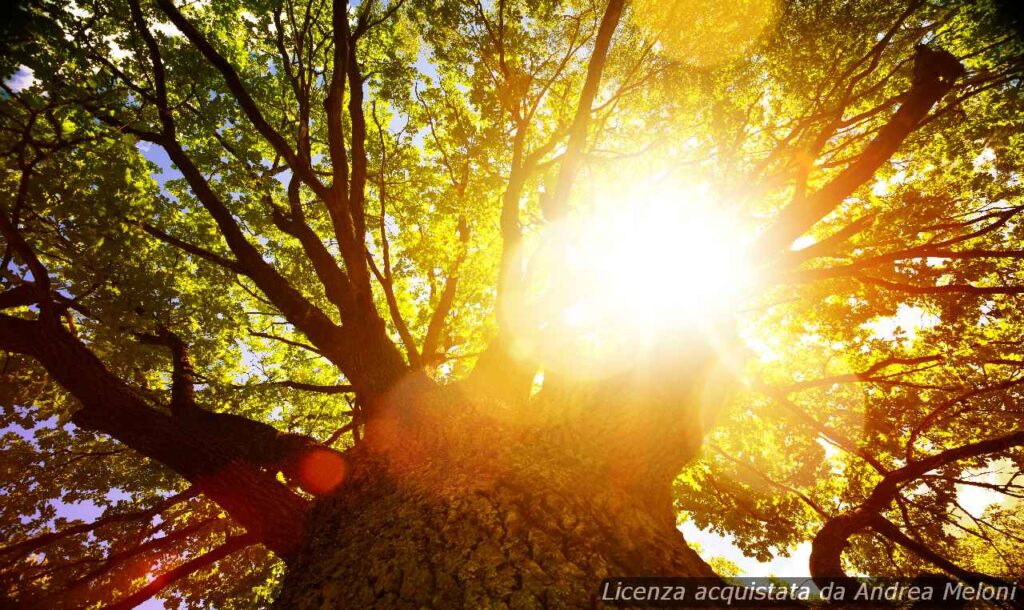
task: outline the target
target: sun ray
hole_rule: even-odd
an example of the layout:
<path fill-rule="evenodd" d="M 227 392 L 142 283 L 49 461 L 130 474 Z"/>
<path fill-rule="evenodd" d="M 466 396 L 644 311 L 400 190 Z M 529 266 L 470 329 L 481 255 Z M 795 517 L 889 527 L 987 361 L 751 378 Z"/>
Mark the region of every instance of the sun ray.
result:
<path fill-rule="evenodd" d="M 665 338 L 667 328 L 683 334 L 712 332 L 730 319 L 752 286 L 752 275 L 745 251 L 748 232 L 721 210 L 710 188 L 704 185 L 681 185 L 665 180 L 623 192 L 610 186 L 594 202 L 593 208 L 546 229 L 533 256 L 528 256 L 526 303 L 516 315 L 516 331 L 524 350 L 548 367 L 570 367 L 575 374 L 601 375 L 628 365 L 637 349 Z"/>

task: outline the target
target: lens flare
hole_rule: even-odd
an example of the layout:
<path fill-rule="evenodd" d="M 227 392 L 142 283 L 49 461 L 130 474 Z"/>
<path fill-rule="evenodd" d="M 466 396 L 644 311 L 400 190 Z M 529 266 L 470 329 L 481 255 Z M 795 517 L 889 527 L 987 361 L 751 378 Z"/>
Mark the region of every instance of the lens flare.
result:
<path fill-rule="evenodd" d="M 332 491 L 342 483 L 346 474 L 346 466 L 341 455 L 334 451 L 323 449 L 317 449 L 305 454 L 299 466 L 301 487 L 306 491 L 317 496 L 324 495 Z"/>

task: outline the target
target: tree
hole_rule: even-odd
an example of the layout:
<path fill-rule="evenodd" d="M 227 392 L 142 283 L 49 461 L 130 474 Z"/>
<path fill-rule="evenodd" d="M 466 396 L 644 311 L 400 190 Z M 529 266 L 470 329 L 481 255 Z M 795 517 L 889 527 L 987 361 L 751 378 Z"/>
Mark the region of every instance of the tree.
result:
<path fill-rule="evenodd" d="M 7 596 L 25 605 L 130 607 L 156 594 L 191 605 L 304 607 L 369 605 L 584 606 L 605 575 L 716 575 L 676 527 L 683 518 L 732 536 L 745 553 L 764 559 L 812 540 L 810 571 L 817 579 L 855 570 L 879 574 L 941 572 L 970 582 L 1019 579 L 1022 526 L 1011 507 L 1022 492 L 1021 354 L 1021 78 L 1024 44 L 997 4 L 951 2 L 599 2 L 228 0 L 179 4 L 171 0 L 63 3 L 41 0 L 26 5 L 2 67 L 8 75 L 0 105 L 3 257 L 0 325 L 5 429 L 2 576 Z M 969 487 L 997 497 L 983 513 L 962 506 Z M 743 246 L 717 243 L 716 217 Z M 69 508 L 95 507 L 95 520 L 69 518 Z"/>

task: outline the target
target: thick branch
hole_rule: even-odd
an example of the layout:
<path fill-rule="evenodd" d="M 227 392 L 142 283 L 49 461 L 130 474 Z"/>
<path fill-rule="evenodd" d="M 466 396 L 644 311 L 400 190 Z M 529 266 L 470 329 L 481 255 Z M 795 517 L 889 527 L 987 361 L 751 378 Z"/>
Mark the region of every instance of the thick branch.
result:
<path fill-rule="evenodd" d="M 308 383 L 291 380 L 284 380 L 282 381 L 274 381 L 256 384 L 241 386 L 237 386 L 242 388 L 261 387 L 273 386 L 278 387 L 285 387 L 298 390 L 332 395 L 335 394 L 345 394 L 354 392 L 354 387 L 348 384 L 332 385 L 327 385 Z"/>
<path fill-rule="evenodd" d="M 196 195 L 210 212 L 242 267 L 292 324 L 298 328 L 357 384 L 372 394 L 383 392 L 405 370 L 401 358 L 388 339 L 374 305 L 364 258 L 362 241 L 355 236 L 344 198 L 338 195 L 344 192 L 346 171 L 338 172 L 338 160 L 333 157 L 344 144 L 339 122 L 330 121 L 337 116 L 331 101 L 340 102 L 338 86 L 332 86 L 327 105 L 332 156 L 336 168 L 334 188 L 328 189 L 318 180 L 309 164 L 296 156 L 282 136 L 268 124 L 231 64 L 217 52 L 203 34 L 180 13 L 171 0 L 158 0 L 157 4 L 190 41 L 221 74 L 244 112 L 254 126 L 291 168 L 326 204 L 336 230 L 336 237 L 345 262 L 355 301 L 360 305 L 357 317 L 349 318 L 358 329 L 352 331 L 354 337 L 344 341 L 333 323 L 295 290 L 266 262 L 246 239 L 226 208 L 212 191 L 173 135 L 173 131 L 165 129 L 164 137 L 158 141 L 185 176 Z M 338 2 L 335 8 L 334 25 L 344 41 L 340 48 L 347 48 L 347 11 L 344 3 Z M 369 358 L 360 358 L 347 349 L 361 345 L 370 352 Z M 318 260 L 317 269 L 322 275 L 327 266 Z M 343 84 L 345 75 L 343 71 L 335 80 Z M 364 360 L 370 360 L 371 366 L 358 366 Z M 304 246 L 308 248 L 312 240 L 304 239 Z M 330 284 L 324 286 L 330 292 L 336 292 Z M 159 65 L 159 56 L 154 54 L 154 63 Z M 332 294 L 336 303 L 342 299 Z"/>
<path fill-rule="evenodd" d="M 137 557 L 149 554 L 169 554 L 175 547 L 180 545 L 194 535 L 208 529 L 213 525 L 222 520 L 212 517 L 188 521 L 184 526 L 169 532 L 163 536 L 149 539 L 137 545 L 111 554 L 103 560 L 100 565 L 65 585 L 59 595 L 67 600 L 81 601 L 82 594 L 86 592 L 90 583 L 121 568 Z"/>
<path fill-rule="evenodd" d="M 892 157 L 904 140 L 917 128 L 930 110 L 953 86 L 965 69 L 951 54 L 944 51 L 934 51 L 922 46 L 918 50 L 915 60 L 913 82 L 900 107 L 861 154 L 842 172 L 818 191 L 805 197 L 798 197 L 783 211 L 773 225 L 762 234 L 755 246 L 755 252 L 765 256 L 774 256 L 785 250 L 791 243 L 834 209 L 848 196 L 872 177 L 877 170 Z"/>
<path fill-rule="evenodd" d="M 75 396 L 84 407 L 72 419 L 81 427 L 106 433 L 144 455 L 165 464 L 193 483 L 197 489 L 212 499 L 275 552 L 284 557 L 289 556 L 303 536 L 301 518 L 307 504 L 267 473 L 252 467 L 223 446 L 207 429 L 193 424 L 190 419 L 173 418 L 149 408 L 144 400 L 110 372 L 93 353 L 54 320 L 31 321 L 0 315 L 0 347 L 28 355 L 40 362 L 54 379 Z"/>
<path fill-rule="evenodd" d="M 602 74 L 605 65 L 613 34 L 618 25 L 625 0 L 609 0 L 602 18 L 595 41 L 595 45 L 588 64 L 587 73 L 570 130 L 566 150 L 562 157 L 559 174 L 553 194 L 545 203 L 545 217 L 549 220 L 555 220 L 566 214 L 569 195 L 579 169 L 586 143 L 593 102 L 598 92 Z"/>
<path fill-rule="evenodd" d="M 20 284 L 1 293 L 0 294 L 0 310 L 16 307 L 32 305 L 40 301 L 37 289 L 32 284 Z"/>
<path fill-rule="evenodd" d="M 367 127 L 363 106 L 363 88 L 364 80 L 359 67 L 357 55 L 357 47 L 358 37 L 352 35 L 349 42 L 350 46 L 347 60 L 347 73 L 349 85 L 349 113 L 352 127 L 351 142 L 352 166 L 349 187 L 349 204 L 354 224 L 354 229 L 357 240 L 362 241 L 366 232 L 365 221 L 365 188 L 367 180 L 368 160 L 365 146 Z"/>
<path fill-rule="evenodd" d="M 229 89 L 252 124 L 281 157 L 285 159 L 294 172 L 316 192 L 322 196 L 326 194 L 326 188 L 317 178 L 308 164 L 301 161 L 282 136 L 270 126 L 233 67 L 224 56 L 217 52 L 203 34 L 176 8 L 171 0 L 156 0 L 157 6 L 166 14 L 168 18 L 188 39 L 210 64 L 220 72 Z"/>
<path fill-rule="evenodd" d="M 195 373 L 187 347 L 183 341 L 174 333 L 162 327 L 156 335 L 143 335 L 139 337 L 140 341 L 147 344 L 164 346 L 170 349 L 172 358 L 172 387 L 171 410 L 173 415 L 183 415 L 188 411 L 196 408 L 194 391 Z"/>
<path fill-rule="evenodd" d="M 851 536 L 875 522 L 877 516 L 889 506 L 897 496 L 904 485 L 935 469 L 952 464 L 960 460 L 987 455 L 1015 447 L 1024 445 L 1024 430 L 1010 434 L 949 449 L 907 464 L 900 468 L 887 473 L 862 503 L 854 509 L 827 522 L 813 539 L 810 560 L 811 575 L 818 581 L 833 577 L 845 576 L 841 563 L 841 556 Z"/>
<path fill-rule="evenodd" d="M 340 328 L 290 284 L 260 253 L 247 239 L 231 212 L 216 193 L 174 135 L 174 122 L 165 96 L 156 102 L 162 107 L 163 134 L 148 136 L 150 140 L 162 146 L 183 175 L 196 197 L 212 216 L 228 246 L 234 254 L 243 273 L 251 278 L 290 323 L 306 335 L 314 345 L 346 374 L 361 391 L 374 395 L 384 392 L 404 373 L 405 368 L 400 355 L 388 339 L 382 324 L 373 307 L 371 294 L 367 314 L 350 327 Z M 177 10 L 169 0 L 159 0 L 159 4 L 172 20 L 222 73 L 242 105 L 254 114 L 251 118 L 258 128 L 262 119 L 231 66 Z M 155 43 L 150 48 L 155 78 L 162 78 L 162 61 Z M 137 18 L 137 26 L 144 37 L 150 36 L 144 22 Z M 355 262 L 365 270 L 360 247 L 360 259 Z M 293 170 L 301 177 L 301 167 L 293 166 Z"/>
<path fill-rule="evenodd" d="M 292 211 L 291 215 L 287 215 L 276 207 L 272 209 L 272 219 L 278 228 L 298 240 L 323 287 L 325 295 L 337 309 L 343 320 L 354 315 L 356 306 L 348 277 L 338 265 L 335 259 L 317 235 L 301 216 L 297 179 L 293 178 L 289 185 L 289 195 Z"/>
<path fill-rule="evenodd" d="M 925 294 L 952 294 L 997 295 L 1001 294 L 1010 295 L 1024 294 L 1024 286 L 977 286 L 970 284 L 952 284 L 925 286 L 914 285 L 888 281 L 880 278 L 859 275 L 855 278 L 864 283 L 875 285 L 886 289 L 904 293 L 920 295 Z"/>
<path fill-rule="evenodd" d="M 173 362 L 171 410 L 175 423 L 194 426 L 205 430 L 216 437 L 221 445 L 252 466 L 264 468 L 271 474 L 281 471 L 289 482 L 314 495 L 320 495 L 329 490 L 322 489 L 320 473 L 309 472 L 305 465 L 313 458 L 340 468 L 342 459 L 339 453 L 319 445 L 313 438 L 300 434 L 282 433 L 271 425 L 228 413 L 209 412 L 196 405 L 193 389 L 195 375 L 187 347 L 177 335 L 162 328 L 157 335 L 140 335 L 142 342 L 167 346 L 171 349 Z M 283 380 L 276 385 L 335 394 L 352 391 L 352 386 L 324 386 Z"/>
<path fill-rule="evenodd" d="M 45 267 L 25 240 L 20 232 L 8 217 L 6 212 L 0 210 L 0 233 L 6 240 L 10 249 L 25 263 L 32 275 L 32 284 L 37 294 L 41 296 L 43 301 L 48 301 L 48 295 L 50 291 L 50 281 L 48 273 Z M 21 183 L 25 184 L 28 172 L 23 170 Z"/>
<path fill-rule="evenodd" d="M 353 186 L 349 187 L 349 168 L 344 135 L 343 107 L 346 83 L 355 60 L 350 54 L 354 49 L 349 30 L 347 1 L 333 0 L 332 5 L 333 63 L 325 104 L 328 133 L 328 152 L 334 172 L 333 183 L 327 196 L 322 196 L 331 218 L 339 248 L 345 263 L 357 300 L 374 319 L 378 317 L 373 304 L 369 273 L 365 256 L 362 190 L 365 184 L 365 152 L 362 148 L 365 138 L 365 121 L 361 121 L 360 143 L 355 132 L 359 126 L 353 124 L 353 156 L 360 152 L 362 159 L 353 159 Z M 349 109 L 361 116 L 361 81 L 351 87 Z M 357 181 L 360 193 L 355 195 Z"/>
<path fill-rule="evenodd" d="M 894 524 L 880 515 L 875 515 L 870 521 L 869 526 L 890 540 L 957 578 L 967 582 L 974 583 L 986 582 L 998 586 L 1006 585 L 1006 581 L 980 573 L 965 569 L 939 554 L 928 546 L 912 538 L 904 533 Z"/>

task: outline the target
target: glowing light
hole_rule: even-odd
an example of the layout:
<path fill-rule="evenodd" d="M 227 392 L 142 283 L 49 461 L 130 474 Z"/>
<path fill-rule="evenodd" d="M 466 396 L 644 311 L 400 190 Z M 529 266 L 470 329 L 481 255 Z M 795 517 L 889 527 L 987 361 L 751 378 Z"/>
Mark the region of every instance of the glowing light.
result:
<path fill-rule="evenodd" d="M 697 65 L 708 65 L 721 63 L 744 55 L 763 33 L 777 21 L 780 12 L 777 0 L 636 0 L 633 4 L 633 21 L 642 32 L 658 41 L 658 51 L 679 61 Z"/>
<path fill-rule="evenodd" d="M 579 374 L 589 366 L 602 373 L 644 344 L 651 344 L 675 332 L 705 331 L 731 316 L 751 282 L 742 239 L 746 232 L 722 213 L 707 188 L 661 186 L 638 194 L 621 196 L 612 189 L 592 212 L 546 229 L 540 250 L 529 258 L 527 304 L 518 321 L 522 344 L 548 365 L 561 363 Z"/>
<path fill-rule="evenodd" d="M 302 457 L 299 467 L 299 478 L 302 489 L 314 495 L 324 495 L 335 489 L 343 482 L 346 472 L 344 460 L 341 455 L 334 451 L 323 449 L 314 449 Z"/>
<path fill-rule="evenodd" d="M 900 303 L 894 316 L 878 317 L 863 325 L 865 329 L 869 330 L 874 338 L 890 341 L 902 340 L 904 346 L 909 348 L 915 342 L 919 331 L 932 328 L 940 323 L 939 317 L 919 307 Z"/>
<path fill-rule="evenodd" d="M 1009 497 L 994 489 L 964 484 L 957 484 L 956 489 L 957 501 L 967 514 L 979 519 L 989 507 L 1007 503 Z M 979 483 L 983 485 L 999 486 L 1007 484 L 1012 478 L 1014 470 L 1011 460 L 1001 459 L 988 463 L 985 468 L 968 469 L 961 474 L 962 479 Z"/>

